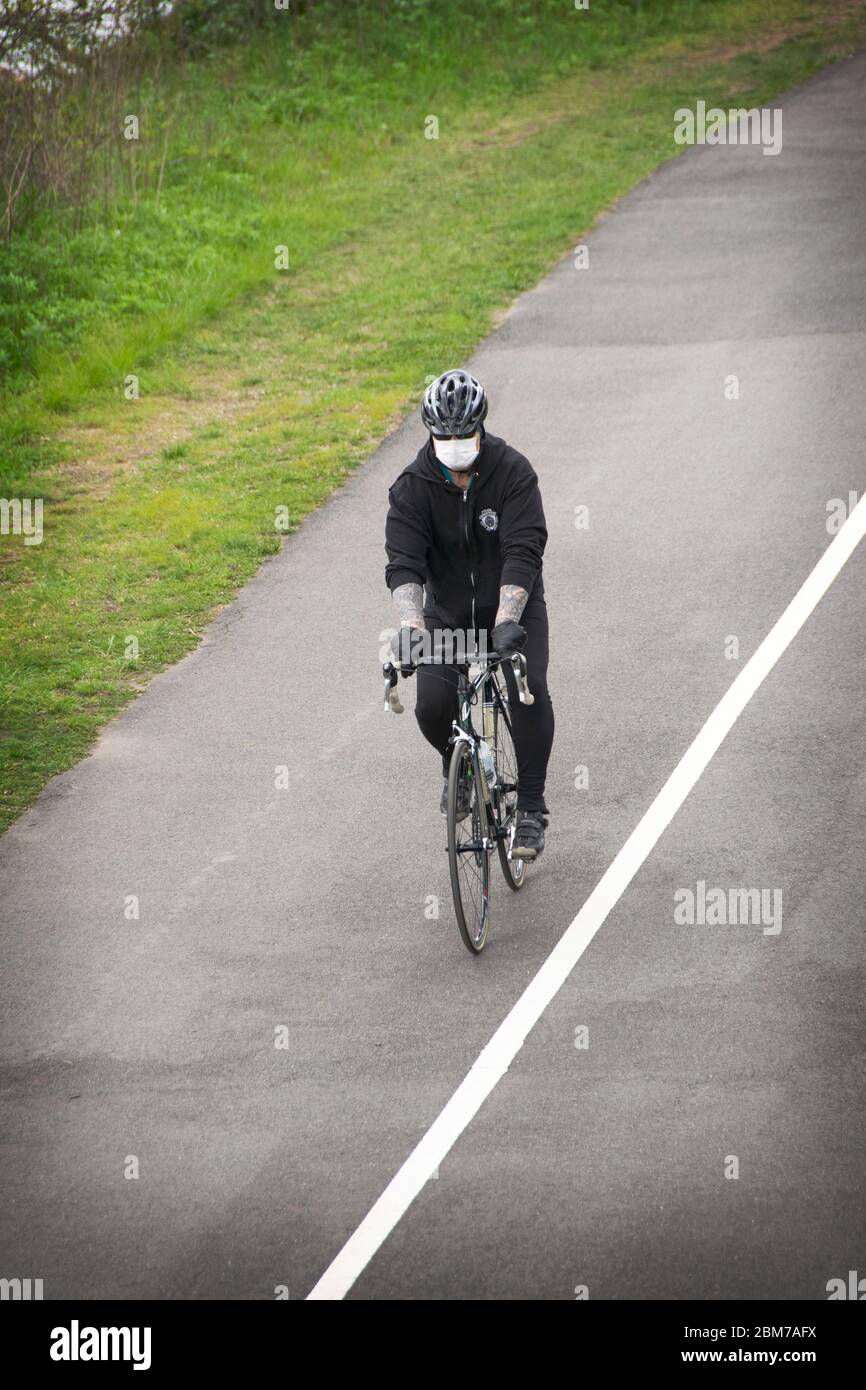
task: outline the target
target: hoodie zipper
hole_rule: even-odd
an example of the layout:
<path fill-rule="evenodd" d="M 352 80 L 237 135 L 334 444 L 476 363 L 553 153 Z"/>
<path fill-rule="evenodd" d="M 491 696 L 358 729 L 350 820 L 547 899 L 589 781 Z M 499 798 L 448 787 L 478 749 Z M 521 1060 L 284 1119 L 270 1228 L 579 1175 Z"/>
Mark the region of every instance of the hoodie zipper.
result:
<path fill-rule="evenodd" d="M 475 629 L 475 581 L 474 572 L 472 568 L 471 559 L 472 554 L 468 529 L 468 512 L 467 508 L 468 492 L 468 486 L 463 492 L 463 504 L 464 535 L 468 553 L 470 560 L 470 579 L 472 587 L 472 595 L 471 618 L 473 633 Z"/>

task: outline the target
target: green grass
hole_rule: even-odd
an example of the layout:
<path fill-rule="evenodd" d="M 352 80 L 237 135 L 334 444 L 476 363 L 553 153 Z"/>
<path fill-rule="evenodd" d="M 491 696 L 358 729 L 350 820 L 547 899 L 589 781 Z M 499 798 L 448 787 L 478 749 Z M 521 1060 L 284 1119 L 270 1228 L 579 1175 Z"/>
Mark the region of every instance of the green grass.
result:
<path fill-rule="evenodd" d="M 353 11 L 325 8 L 316 24 L 205 59 L 170 77 L 158 100 L 175 112 L 159 206 L 142 173 L 137 203 L 129 196 L 64 242 L 61 221 L 43 218 L 31 263 L 22 242 L 17 273 L 33 282 L 30 329 L 20 339 L 0 414 L 0 495 L 45 498 L 45 541 L 26 548 L 16 536 L 0 536 L 0 823 L 9 823 L 52 775 L 81 757 L 98 730 L 152 675 L 194 646 L 207 620 L 282 542 L 276 509 L 286 508 L 289 533 L 363 459 L 419 394 L 426 377 L 465 357 L 516 294 L 537 280 L 609 204 L 673 153 L 673 110 L 701 98 L 722 105 L 763 102 L 865 40 L 865 9 L 840 14 L 800 0 L 725 0 L 593 5 L 587 13 L 541 1 L 485 6 L 478 41 L 442 47 L 450 25 L 430 24 L 427 5 L 406 3 L 404 21 L 357 27 Z M 274 269 L 274 247 L 289 246 L 289 270 Z M 424 140 L 424 119 L 438 116 L 440 139 Z M 125 400 L 122 383 L 134 373 L 140 398 Z"/>

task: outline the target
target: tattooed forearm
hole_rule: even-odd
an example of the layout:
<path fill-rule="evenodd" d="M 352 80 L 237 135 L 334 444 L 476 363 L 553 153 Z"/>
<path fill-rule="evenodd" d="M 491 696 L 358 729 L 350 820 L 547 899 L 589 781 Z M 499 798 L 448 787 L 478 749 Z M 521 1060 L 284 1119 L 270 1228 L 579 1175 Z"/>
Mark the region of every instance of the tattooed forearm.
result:
<path fill-rule="evenodd" d="M 494 626 L 506 621 L 519 622 L 525 605 L 528 599 L 528 592 L 521 587 L 516 585 L 504 585 L 500 587 L 499 605 Z"/>
<path fill-rule="evenodd" d="M 423 610 L 422 585 L 418 583 L 407 583 L 394 588 L 393 597 L 399 613 L 401 627 L 410 626 L 424 629 L 425 625 Z"/>

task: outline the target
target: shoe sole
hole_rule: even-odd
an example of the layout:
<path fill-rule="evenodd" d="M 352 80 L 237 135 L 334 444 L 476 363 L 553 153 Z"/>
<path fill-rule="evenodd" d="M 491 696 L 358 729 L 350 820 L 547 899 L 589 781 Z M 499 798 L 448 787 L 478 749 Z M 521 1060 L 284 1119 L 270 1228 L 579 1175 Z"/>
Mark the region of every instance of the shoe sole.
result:
<path fill-rule="evenodd" d="M 511 858 L 523 860 L 530 863 L 536 859 L 538 852 L 536 849 L 525 847 L 518 847 L 511 850 Z"/>

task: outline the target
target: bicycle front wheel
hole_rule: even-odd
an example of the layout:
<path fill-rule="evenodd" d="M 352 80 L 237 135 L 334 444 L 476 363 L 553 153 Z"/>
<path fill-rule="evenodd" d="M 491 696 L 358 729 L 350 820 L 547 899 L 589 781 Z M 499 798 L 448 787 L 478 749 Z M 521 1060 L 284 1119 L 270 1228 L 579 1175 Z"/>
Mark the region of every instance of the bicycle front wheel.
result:
<path fill-rule="evenodd" d="M 487 812 L 469 745 L 462 741 L 455 745 L 450 762 L 447 803 L 447 830 L 449 865 L 454 906 L 459 929 L 464 943 L 473 954 L 479 954 L 486 943 L 489 924 L 489 889 L 490 841 Z M 470 813 L 458 821 L 458 794 L 462 785 L 469 790 Z"/>
<path fill-rule="evenodd" d="M 517 813 L 518 779 L 517 759 L 512 730 L 509 700 L 501 682 L 496 680 L 493 691 L 493 717 L 492 750 L 497 772 L 497 784 L 493 799 L 498 833 L 497 844 L 501 868 L 506 882 L 512 890 L 519 891 L 525 880 L 525 860 L 510 858 L 510 852 L 516 829 Z"/>

